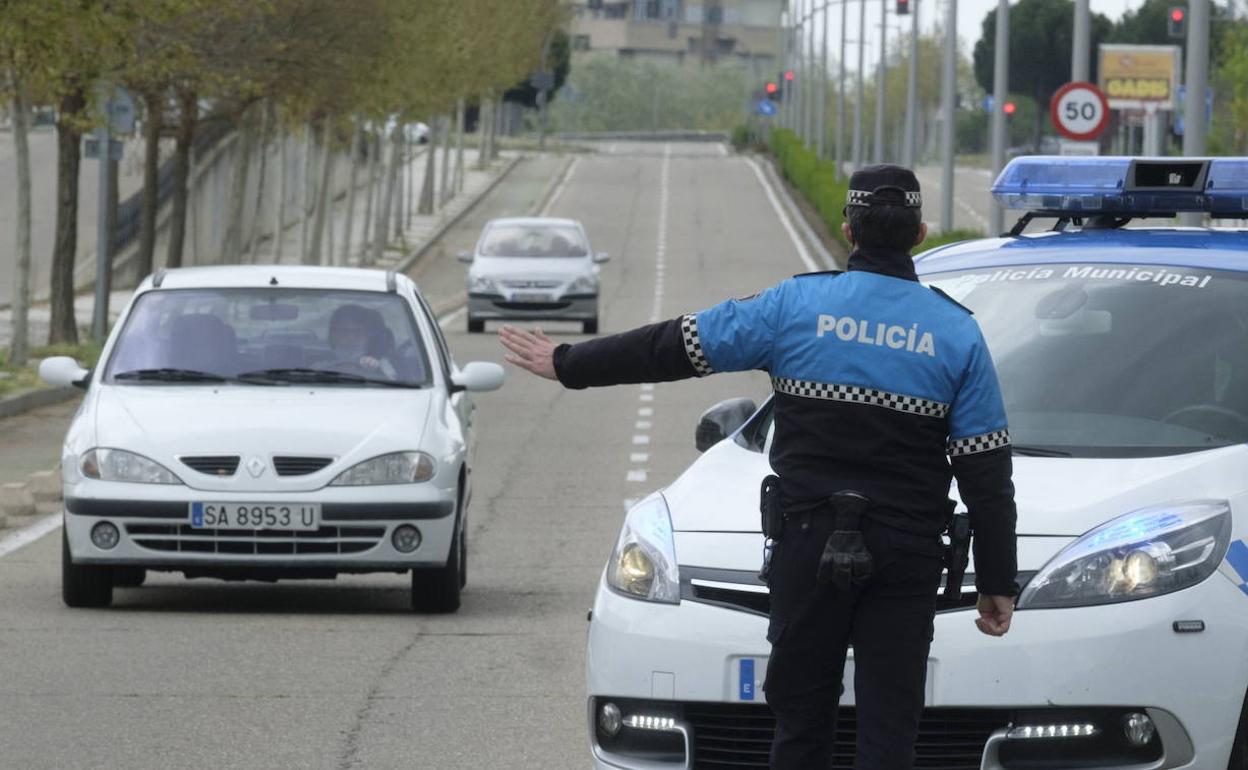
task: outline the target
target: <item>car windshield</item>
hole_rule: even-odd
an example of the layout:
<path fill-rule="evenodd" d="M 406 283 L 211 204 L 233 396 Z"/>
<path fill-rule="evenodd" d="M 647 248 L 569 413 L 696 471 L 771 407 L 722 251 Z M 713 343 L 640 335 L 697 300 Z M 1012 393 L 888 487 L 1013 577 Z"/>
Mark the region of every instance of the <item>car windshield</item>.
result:
<path fill-rule="evenodd" d="M 999 375 L 1016 453 L 1083 457 L 1125 457 L 1158 456 L 1248 442 L 1248 274 L 1155 265 L 1066 264 L 983 269 L 923 277 L 975 312 L 991 351 Z"/>
<path fill-rule="evenodd" d="M 158 291 L 141 294 L 127 319 L 105 371 L 106 381 L 121 384 L 140 384 L 235 381 L 261 385 L 308 383 L 350 387 L 383 386 L 419 387 L 431 381 L 427 354 L 407 303 L 397 294 L 332 290 L 226 288 Z"/>
<path fill-rule="evenodd" d="M 484 236 L 480 250 L 480 255 L 495 257 L 585 257 L 588 253 L 588 247 L 579 229 L 571 225 L 534 224 L 527 225 L 511 224 L 497 224 L 490 227 Z"/>

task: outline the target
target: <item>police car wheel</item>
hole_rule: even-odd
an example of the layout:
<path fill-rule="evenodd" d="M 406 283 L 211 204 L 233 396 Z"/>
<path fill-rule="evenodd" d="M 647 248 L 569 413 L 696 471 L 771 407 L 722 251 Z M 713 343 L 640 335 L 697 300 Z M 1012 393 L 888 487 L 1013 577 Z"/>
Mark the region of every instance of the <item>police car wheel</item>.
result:
<path fill-rule="evenodd" d="M 453 613 L 459 609 L 461 590 L 461 534 L 457 531 L 450 546 L 447 562 L 444 566 L 430 569 L 412 569 L 411 602 L 413 610 L 420 612 L 441 613 Z"/>
<path fill-rule="evenodd" d="M 480 320 L 468 318 L 467 323 L 467 331 L 470 333 L 483 333 L 485 324 L 484 320 Z"/>
<path fill-rule="evenodd" d="M 68 547 L 67 535 L 62 533 L 62 600 L 67 606 L 75 608 L 104 608 L 111 604 L 113 596 L 112 567 L 105 566 L 74 564 Z"/>
<path fill-rule="evenodd" d="M 1232 749 L 1230 760 L 1228 764 L 1228 770 L 1248 770 L 1248 697 L 1246 697 L 1242 710 Z"/>
<path fill-rule="evenodd" d="M 126 566 L 112 568 L 112 583 L 114 587 L 127 587 L 132 588 L 142 586 L 145 581 L 146 575 L 146 569 L 142 567 Z"/>

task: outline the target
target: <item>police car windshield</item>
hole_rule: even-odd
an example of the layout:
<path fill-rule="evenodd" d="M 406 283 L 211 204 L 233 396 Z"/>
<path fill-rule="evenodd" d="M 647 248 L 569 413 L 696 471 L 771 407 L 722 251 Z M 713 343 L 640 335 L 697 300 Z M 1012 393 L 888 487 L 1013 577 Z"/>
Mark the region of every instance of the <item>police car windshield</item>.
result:
<path fill-rule="evenodd" d="M 986 269 L 925 276 L 923 280 L 942 289 L 975 312 L 998 370 L 1014 444 L 1019 448 L 1082 457 L 1131 457 L 1168 455 L 1248 442 L 1248 274 L 1156 265 L 1061 264 Z"/>
<path fill-rule="evenodd" d="M 407 303 L 398 294 L 333 290 L 222 288 L 153 291 L 140 296 L 129 315 L 105 370 L 105 381 L 128 385 L 184 385 L 193 380 L 185 372 L 196 373 L 200 382 L 239 381 L 255 385 L 314 384 L 338 387 L 421 386 L 430 383 L 428 357 Z"/>

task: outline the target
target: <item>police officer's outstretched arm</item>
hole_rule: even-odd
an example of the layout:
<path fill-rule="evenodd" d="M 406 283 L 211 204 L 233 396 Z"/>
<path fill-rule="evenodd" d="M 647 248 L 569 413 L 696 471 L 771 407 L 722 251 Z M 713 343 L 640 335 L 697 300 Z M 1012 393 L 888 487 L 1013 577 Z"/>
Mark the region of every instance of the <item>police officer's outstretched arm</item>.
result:
<path fill-rule="evenodd" d="M 962 500 L 966 504 L 974 532 L 974 556 L 977 589 L 980 595 L 978 627 L 986 634 L 999 636 L 1008 631 L 1017 592 L 1016 511 L 1012 478 L 1012 456 L 1005 412 L 996 373 L 982 336 L 978 336 L 950 413 L 949 456 Z"/>
<path fill-rule="evenodd" d="M 506 325 L 499 331 L 500 341 L 508 349 L 506 360 L 537 375 L 556 380 L 571 389 L 633 383 L 671 381 L 718 372 L 769 368 L 775 330 L 785 285 L 781 284 L 750 298 L 726 301 L 706 310 L 613 335 L 599 337 L 573 345 L 555 343 L 538 329 L 532 332 Z"/>

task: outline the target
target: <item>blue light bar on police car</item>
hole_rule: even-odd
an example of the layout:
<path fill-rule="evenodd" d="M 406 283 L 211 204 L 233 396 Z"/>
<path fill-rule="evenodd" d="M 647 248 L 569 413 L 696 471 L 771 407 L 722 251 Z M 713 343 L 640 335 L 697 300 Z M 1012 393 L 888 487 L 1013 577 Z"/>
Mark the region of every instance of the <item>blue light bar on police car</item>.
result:
<path fill-rule="evenodd" d="M 992 186 L 993 197 L 1004 207 L 1057 216 L 1081 216 L 1099 214 L 1129 217 L 1168 216 L 1180 211 L 1207 212 L 1216 217 L 1248 218 L 1248 158 L 1162 158 L 1027 156 L 1014 159 L 1002 171 Z"/>

